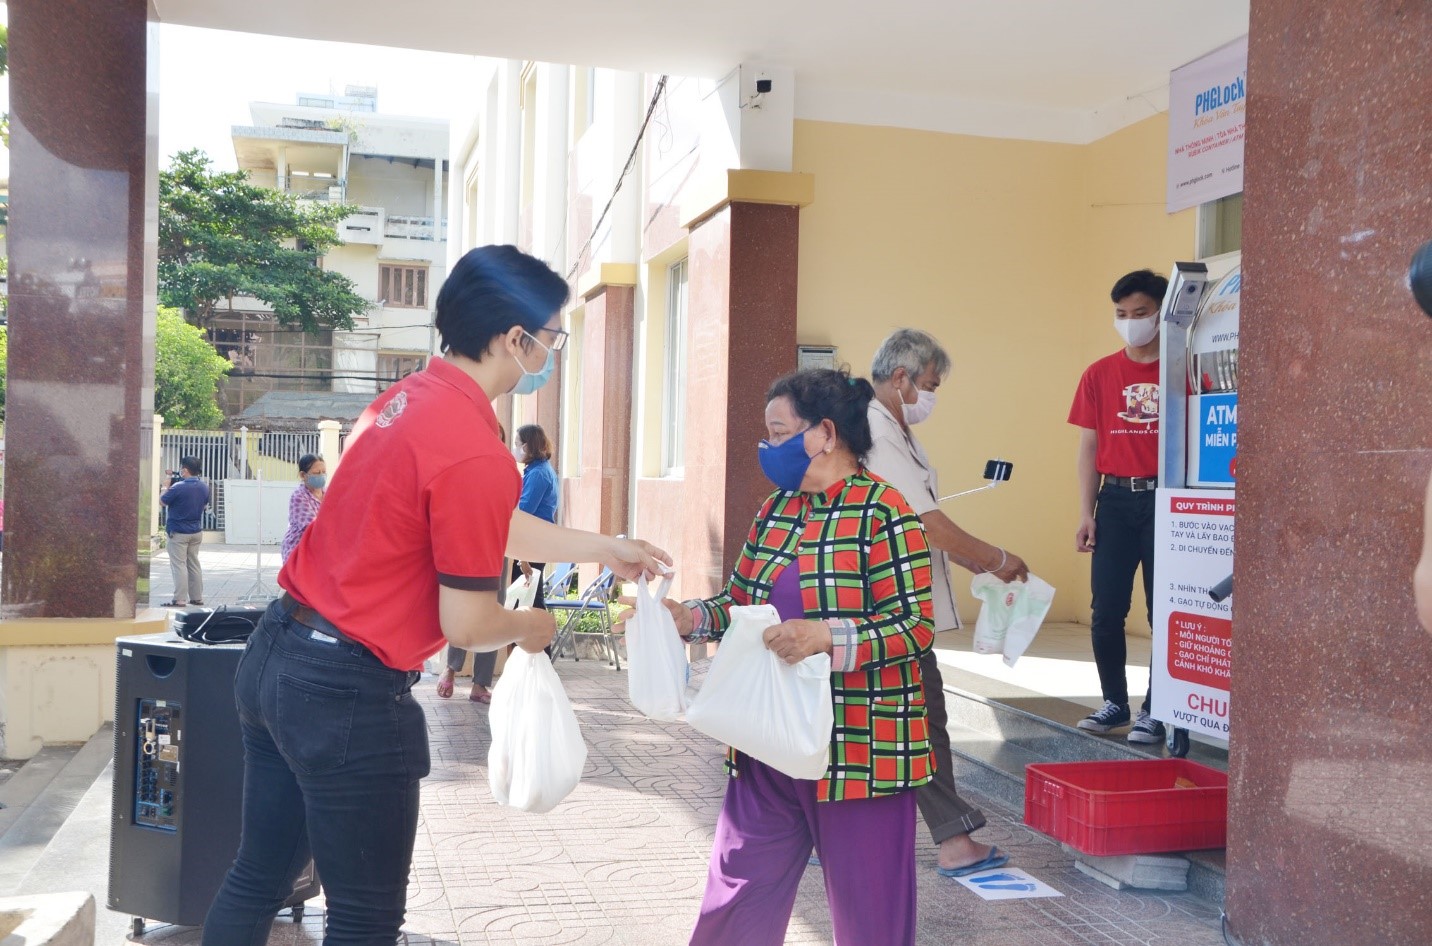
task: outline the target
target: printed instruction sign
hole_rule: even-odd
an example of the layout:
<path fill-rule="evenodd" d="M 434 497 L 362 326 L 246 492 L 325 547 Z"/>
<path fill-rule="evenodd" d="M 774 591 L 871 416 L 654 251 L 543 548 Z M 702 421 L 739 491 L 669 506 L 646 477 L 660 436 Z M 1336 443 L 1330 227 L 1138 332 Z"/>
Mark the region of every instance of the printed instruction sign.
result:
<path fill-rule="evenodd" d="M 1166 204 L 1169 214 L 1242 191 L 1247 83 L 1247 61 L 1248 41 L 1246 35 L 1178 69 L 1170 74 L 1169 145 Z"/>
<path fill-rule="evenodd" d="M 1230 490 L 1181 490 L 1160 488 L 1156 494 L 1152 716 L 1166 724 L 1226 740 L 1228 736 L 1229 683 L 1233 656 L 1231 597 L 1215 604 L 1208 591 L 1228 577 L 1233 569 L 1235 496 Z"/>
<path fill-rule="evenodd" d="M 985 900 L 1000 900 L 1059 897 L 1064 895 L 1021 869 L 1007 868 L 998 868 L 969 876 L 956 878 L 957 882 L 969 889 Z"/>

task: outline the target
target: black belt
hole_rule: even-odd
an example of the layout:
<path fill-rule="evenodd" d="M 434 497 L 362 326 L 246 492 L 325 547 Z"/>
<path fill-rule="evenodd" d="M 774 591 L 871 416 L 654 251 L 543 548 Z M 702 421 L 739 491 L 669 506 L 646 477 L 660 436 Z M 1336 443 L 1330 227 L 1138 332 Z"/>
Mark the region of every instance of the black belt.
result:
<path fill-rule="evenodd" d="M 293 620 L 312 630 L 330 637 L 338 641 L 367 649 L 365 645 L 343 633 L 337 626 L 310 607 L 301 604 L 286 591 L 280 599 L 281 607 Z"/>
<path fill-rule="evenodd" d="M 1157 488 L 1158 482 L 1156 477 L 1125 477 L 1105 475 L 1102 480 L 1104 485 L 1127 489 L 1134 492 L 1140 492 L 1151 491 Z"/>

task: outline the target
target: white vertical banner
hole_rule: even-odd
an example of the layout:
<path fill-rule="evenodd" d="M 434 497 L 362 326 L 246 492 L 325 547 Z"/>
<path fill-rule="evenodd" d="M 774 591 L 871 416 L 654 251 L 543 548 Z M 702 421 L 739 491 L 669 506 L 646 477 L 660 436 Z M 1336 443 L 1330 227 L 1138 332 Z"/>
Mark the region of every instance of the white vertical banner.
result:
<path fill-rule="evenodd" d="M 1178 69 L 1170 74 L 1169 143 L 1166 204 L 1169 214 L 1242 191 L 1243 171 L 1248 38 L 1244 36 Z"/>
<path fill-rule="evenodd" d="M 1231 490 L 1158 489 L 1156 496 L 1155 568 L 1151 715 L 1169 725 L 1228 740 L 1229 683 L 1232 658 L 1231 598 L 1214 603 L 1208 591 L 1232 574 L 1235 497 Z"/>

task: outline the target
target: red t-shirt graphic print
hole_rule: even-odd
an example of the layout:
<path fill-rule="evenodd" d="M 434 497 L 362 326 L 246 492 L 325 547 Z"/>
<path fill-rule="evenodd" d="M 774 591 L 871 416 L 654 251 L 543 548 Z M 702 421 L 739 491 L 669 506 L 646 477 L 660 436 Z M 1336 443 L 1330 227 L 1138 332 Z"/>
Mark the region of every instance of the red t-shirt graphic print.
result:
<path fill-rule="evenodd" d="M 1100 474 L 1124 477 L 1154 477 L 1158 468 L 1158 426 L 1160 410 L 1159 362 L 1139 363 L 1130 360 L 1123 349 L 1095 362 L 1083 373 L 1068 418 L 1070 424 L 1097 432 L 1095 467 Z"/>

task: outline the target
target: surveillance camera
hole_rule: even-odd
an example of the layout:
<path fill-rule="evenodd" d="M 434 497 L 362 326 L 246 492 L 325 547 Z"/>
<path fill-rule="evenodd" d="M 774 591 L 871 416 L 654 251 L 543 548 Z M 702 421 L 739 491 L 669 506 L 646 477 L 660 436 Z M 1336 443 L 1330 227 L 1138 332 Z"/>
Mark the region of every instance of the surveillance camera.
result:
<path fill-rule="evenodd" d="M 763 94 L 769 93 L 772 89 L 772 80 L 768 78 L 758 78 L 756 81 L 756 93 Z"/>

